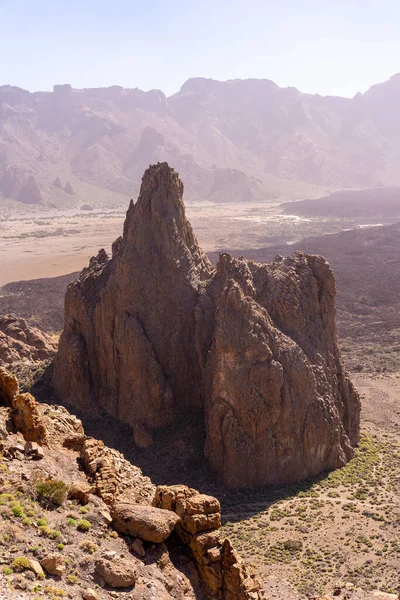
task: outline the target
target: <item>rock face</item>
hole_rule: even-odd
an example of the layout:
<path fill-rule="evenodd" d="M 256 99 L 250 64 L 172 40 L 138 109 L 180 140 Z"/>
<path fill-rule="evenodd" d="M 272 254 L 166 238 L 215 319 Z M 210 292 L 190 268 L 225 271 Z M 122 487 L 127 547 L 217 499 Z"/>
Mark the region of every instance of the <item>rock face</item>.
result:
<path fill-rule="evenodd" d="M 138 202 L 129 206 L 122 237 L 115 241 L 111 260 L 102 249 L 67 290 L 65 324 L 55 363 L 53 385 L 62 399 L 84 410 L 91 410 L 97 405 L 115 417 L 129 424 L 150 444 L 152 431 L 166 426 L 192 406 L 204 406 L 206 436 L 205 455 L 227 485 L 237 487 L 291 482 L 341 466 L 351 457 L 359 435 L 359 399 L 341 365 L 335 325 L 335 280 L 328 263 L 321 257 L 296 253 L 285 260 L 278 256 L 272 264 L 260 264 L 222 254 L 215 270 L 199 247 L 184 213 L 182 182 L 174 171 L 164 162 L 149 168 L 144 175 Z"/>

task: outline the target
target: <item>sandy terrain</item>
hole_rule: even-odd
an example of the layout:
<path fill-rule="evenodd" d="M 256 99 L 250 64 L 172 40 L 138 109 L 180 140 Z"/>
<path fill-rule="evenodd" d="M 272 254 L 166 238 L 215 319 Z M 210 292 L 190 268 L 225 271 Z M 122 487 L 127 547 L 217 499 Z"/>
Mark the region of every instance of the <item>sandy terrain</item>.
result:
<path fill-rule="evenodd" d="M 121 234 L 126 211 L 124 207 L 110 209 L 96 209 L 87 213 L 78 209 L 37 211 L 27 210 L 5 216 L 0 221 L 0 286 L 12 281 L 57 276 L 80 270 L 88 263 L 88 259 L 104 247 L 108 252 L 113 241 Z M 358 220 L 344 219 L 310 218 L 281 214 L 278 203 L 240 204 L 220 204 L 201 202 L 187 204 L 187 214 L 202 248 L 206 251 L 240 248 L 246 249 L 293 242 L 306 236 L 335 232 L 365 224 Z"/>

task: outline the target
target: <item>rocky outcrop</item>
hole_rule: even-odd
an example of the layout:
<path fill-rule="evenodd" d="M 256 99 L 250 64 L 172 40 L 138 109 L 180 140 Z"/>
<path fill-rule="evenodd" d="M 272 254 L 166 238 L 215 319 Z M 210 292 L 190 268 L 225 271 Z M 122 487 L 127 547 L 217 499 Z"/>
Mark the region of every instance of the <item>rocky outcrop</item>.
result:
<path fill-rule="evenodd" d="M 65 185 L 63 189 L 65 193 L 69 194 L 70 195 L 74 195 L 75 193 L 70 182 L 68 181 Z"/>
<path fill-rule="evenodd" d="M 16 317 L 12 315 L 0 316 L 0 364 L 9 365 L 15 364 L 19 362 L 36 362 L 46 360 L 54 356 L 57 348 L 57 342 L 52 336 L 27 323 L 25 319 Z"/>
<path fill-rule="evenodd" d="M 26 204 L 39 204 L 43 202 L 40 190 L 36 181 L 33 176 L 29 176 L 27 181 L 23 187 L 20 190 L 16 196 L 16 201 Z"/>
<path fill-rule="evenodd" d="M 117 531 L 131 536 L 140 538 L 141 540 L 156 543 L 164 542 L 170 535 L 179 520 L 179 517 L 167 510 L 146 506 L 117 502 L 112 508 L 111 515 L 113 519 L 113 526 Z"/>
<path fill-rule="evenodd" d="M 48 443 L 48 433 L 34 398 L 28 393 L 19 393 L 19 385 L 17 379 L 9 373 L 4 368 L 0 367 L 0 406 L 11 407 L 10 417 L 14 427 L 17 431 L 22 433 L 26 441 L 42 444 Z"/>
<path fill-rule="evenodd" d="M 152 505 L 157 507 L 176 512 L 180 519 L 175 527 L 182 542 L 188 546 L 199 573 L 202 582 L 207 592 L 211 598 L 225 600 L 261 600 L 264 596 L 262 585 L 254 571 L 245 565 L 233 548 L 229 538 L 221 542 L 217 531 L 221 525 L 221 515 L 219 502 L 216 498 L 202 494 L 185 486 L 178 485 L 174 486 L 158 486 Z"/>
<path fill-rule="evenodd" d="M 153 432 L 168 425 L 192 407 L 203 407 L 206 432 L 205 455 L 227 485 L 237 487 L 293 482 L 343 465 L 352 455 L 359 433 L 359 398 L 341 366 L 335 324 L 335 280 L 328 263 L 321 257 L 298 252 L 286 259 L 279 257 L 271 264 L 260 264 L 222 254 L 215 270 L 198 245 L 184 212 L 182 183 L 177 173 L 163 163 L 149 168 L 144 175 L 138 202 L 129 206 L 122 237 L 114 243 L 112 259 L 102 250 L 68 289 L 66 299 L 65 326 L 55 363 L 53 383 L 62 400 L 90 412 L 97 406 L 133 427 L 138 445 L 148 446 Z"/>

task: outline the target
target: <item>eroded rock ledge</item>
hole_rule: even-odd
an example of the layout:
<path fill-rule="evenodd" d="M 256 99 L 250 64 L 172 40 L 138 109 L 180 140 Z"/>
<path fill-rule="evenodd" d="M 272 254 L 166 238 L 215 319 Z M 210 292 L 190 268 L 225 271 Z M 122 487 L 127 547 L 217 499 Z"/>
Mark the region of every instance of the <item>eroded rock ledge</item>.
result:
<path fill-rule="evenodd" d="M 185 215 L 183 200 L 183 185 L 177 173 L 164 162 L 149 168 L 144 175 L 138 201 L 129 205 L 122 237 L 114 242 L 112 259 L 102 250 L 69 288 L 66 297 L 65 326 L 55 363 L 53 384 L 62 401 L 88 411 L 97 405 L 113 416 L 132 426 L 137 445 L 151 445 L 152 432 L 169 424 L 193 406 L 203 406 L 206 432 L 205 455 L 228 486 L 241 487 L 294 482 L 343 465 L 352 455 L 359 438 L 359 398 L 341 365 L 335 323 L 335 280 L 328 263 L 321 257 L 297 252 L 289 258 L 276 257 L 272 264 L 260 264 L 222 254 L 215 270 L 200 248 Z"/>
<path fill-rule="evenodd" d="M 19 394 L 18 381 L 4 369 L 0 368 L 0 449 L 7 461 L 25 465 L 23 482 L 29 480 L 29 459 L 39 460 L 46 465 L 35 469 L 36 477 L 40 472 L 47 483 L 63 478 L 68 489 L 68 498 L 96 508 L 97 518 L 93 521 L 104 524 L 105 529 L 111 527 L 120 534 L 124 554 L 120 555 L 115 551 L 100 551 L 91 567 L 93 581 L 109 589 L 130 589 L 132 600 L 154 597 L 153 588 L 157 587 L 156 596 L 159 600 L 206 598 L 221 600 L 267 600 L 263 585 L 254 571 L 241 560 L 228 539 L 220 540 L 217 530 L 221 527 L 220 501 L 185 486 L 161 486 L 157 489 L 139 469 L 125 460 L 122 454 L 105 446 L 103 442 L 85 435 L 81 422 L 63 407 L 38 404 L 30 394 Z M 178 550 L 186 560 L 186 549 L 190 552 L 192 569 L 196 567 L 199 577 L 191 581 L 184 579 L 169 557 L 168 538 L 176 531 L 180 541 Z M 43 579 L 45 572 L 55 576 L 64 584 L 66 565 L 62 554 L 48 554 L 37 566 Z M 161 557 L 156 564 L 143 559 L 149 552 Z M 32 439 L 40 441 L 44 446 L 33 446 Z M 26 445 L 17 443 L 21 433 Z M 17 485 L 26 491 L 19 478 Z M 94 598 L 88 592 L 81 597 Z M 197 589 L 200 580 L 202 593 Z M 0 477 L 0 483 L 4 484 L 5 478 Z M 40 449 L 40 453 L 31 453 Z"/>

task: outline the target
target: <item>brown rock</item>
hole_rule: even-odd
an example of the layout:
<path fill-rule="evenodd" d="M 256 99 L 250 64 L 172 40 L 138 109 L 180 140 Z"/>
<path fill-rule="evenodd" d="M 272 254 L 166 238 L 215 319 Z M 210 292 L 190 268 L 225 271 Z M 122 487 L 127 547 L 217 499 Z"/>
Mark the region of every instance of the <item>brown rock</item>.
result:
<path fill-rule="evenodd" d="M 153 506 L 176 512 L 176 507 L 178 500 L 185 499 L 198 494 L 197 490 L 188 487 L 184 485 L 176 485 L 172 486 L 162 485 L 156 488 L 155 496 L 153 500 Z"/>
<path fill-rule="evenodd" d="M 52 336 L 27 323 L 25 319 L 16 317 L 12 315 L 0 316 L 0 364 L 8 365 L 15 364 L 21 361 L 36 362 L 46 360 L 53 357 L 57 348 L 57 342 Z"/>
<path fill-rule="evenodd" d="M 109 505 L 113 502 L 117 489 L 117 478 L 115 468 L 111 460 L 105 451 L 104 442 L 91 438 L 84 439 L 81 449 L 81 458 L 88 473 L 94 478 L 96 485 L 96 493 L 102 498 L 105 503 Z"/>
<path fill-rule="evenodd" d="M 111 513 L 113 520 L 113 526 L 118 532 L 130 535 L 149 542 L 160 543 L 167 539 L 180 519 L 177 515 L 169 511 L 158 508 L 138 505 L 118 503 L 112 507 Z"/>
<path fill-rule="evenodd" d="M 69 498 L 78 500 L 82 505 L 88 504 L 90 495 L 92 492 L 92 487 L 89 483 L 82 481 L 78 481 L 72 483 L 69 488 L 68 495 Z"/>
<path fill-rule="evenodd" d="M 125 558 L 115 557 L 110 560 L 106 558 L 101 558 L 96 561 L 96 574 L 103 579 L 106 584 L 112 587 L 119 588 L 124 588 L 132 586 L 135 582 L 137 577 L 137 562 L 133 557 Z"/>
<path fill-rule="evenodd" d="M 44 572 L 41 565 L 38 560 L 33 559 L 29 559 L 29 569 L 37 576 L 43 578 L 44 576 Z"/>
<path fill-rule="evenodd" d="M 294 482 L 343 465 L 351 458 L 359 437 L 359 399 L 341 365 L 335 325 L 335 280 L 328 263 L 321 257 L 297 252 L 289 258 L 275 260 L 272 264 L 260 264 L 222 254 L 215 271 L 199 247 L 184 213 L 182 182 L 174 171 L 164 162 L 149 168 L 144 175 L 138 202 L 129 206 L 122 239 L 115 245 L 111 260 L 102 249 L 67 291 L 65 325 L 55 363 L 53 382 L 60 398 L 90 412 L 94 403 L 141 433 L 163 428 L 192 406 L 204 406 L 206 434 L 205 455 L 228 487 L 243 487 Z"/>
<path fill-rule="evenodd" d="M 44 444 L 48 442 L 48 434 L 42 418 L 37 407 L 36 400 L 28 393 L 23 393 L 14 397 L 13 402 L 13 421 L 16 429 L 22 433 L 27 441 L 37 442 L 41 444 Z"/>
<path fill-rule="evenodd" d="M 138 538 L 136 538 L 132 544 L 131 547 L 131 551 L 132 551 L 139 556 L 143 558 L 146 554 L 143 544 L 142 540 Z"/>
<path fill-rule="evenodd" d="M 12 406 L 12 402 L 14 398 L 19 392 L 19 387 L 18 382 L 15 376 L 8 372 L 5 368 L 0 366 L 0 405 L 5 406 Z"/>
<path fill-rule="evenodd" d="M 91 588 L 89 588 L 85 590 L 82 595 L 83 600 L 99 600 L 99 597 L 96 591 Z"/>
<path fill-rule="evenodd" d="M 64 559 L 61 555 L 55 554 L 54 555 L 50 555 L 41 560 L 40 563 L 42 567 L 47 573 L 61 577 L 65 572 L 65 568 Z"/>
<path fill-rule="evenodd" d="M 30 441 L 26 441 L 24 448 L 24 451 L 25 455 L 29 456 L 36 460 L 38 460 L 44 458 L 44 453 L 43 449 L 40 445 L 35 442 Z"/>

